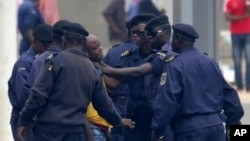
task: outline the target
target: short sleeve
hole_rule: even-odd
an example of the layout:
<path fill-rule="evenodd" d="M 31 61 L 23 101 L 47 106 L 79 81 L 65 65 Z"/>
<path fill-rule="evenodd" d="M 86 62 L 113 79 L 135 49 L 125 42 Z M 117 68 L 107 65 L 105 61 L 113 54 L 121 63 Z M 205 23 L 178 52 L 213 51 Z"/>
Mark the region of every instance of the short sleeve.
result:
<path fill-rule="evenodd" d="M 223 12 L 228 13 L 232 13 L 232 1 L 230 0 L 225 0 L 223 10 Z"/>

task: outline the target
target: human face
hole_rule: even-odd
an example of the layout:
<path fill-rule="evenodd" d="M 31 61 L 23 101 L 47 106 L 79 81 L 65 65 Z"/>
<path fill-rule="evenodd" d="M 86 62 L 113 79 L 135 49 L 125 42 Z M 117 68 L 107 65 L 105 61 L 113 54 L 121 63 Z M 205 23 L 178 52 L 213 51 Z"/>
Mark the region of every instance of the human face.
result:
<path fill-rule="evenodd" d="M 146 31 L 149 42 L 152 48 L 160 49 L 166 42 L 166 38 L 168 38 L 166 34 L 166 31 L 163 30 L 159 28 L 154 28 L 153 30 L 147 31 Z"/>
<path fill-rule="evenodd" d="M 180 42 L 180 38 L 175 34 L 173 34 L 172 43 L 171 42 L 172 46 L 172 50 L 175 52 L 180 53 L 181 49 Z"/>
<path fill-rule="evenodd" d="M 35 39 L 33 39 L 32 43 L 32 47 L 36 54 L 44 52 L 46 49 L 43 44 L 39 41 Z"/>
<path fill-rule="evenodd" d="M 140 47 L 144 44 L 148 42 L 147 37 L 145 33 L 144 27 L 145 29 L 146 24 L 142 23 L 140 24 L 139 24 L 135 26 L 133 26 L 131 30 L 132 38 L 135 44 L 139 47 Z"/>
<path fill-rule="evenodd" d="M 103 46 L 102 48 L 100 41 L 98 40 L 94 40 L 96 41 L 92 41 L 91 44 L 88 45 L 88 52 L 89 56 L 92 61 L 98 62 L 102 60 L 103 60 L 104 57 L 103 52 Z"/>

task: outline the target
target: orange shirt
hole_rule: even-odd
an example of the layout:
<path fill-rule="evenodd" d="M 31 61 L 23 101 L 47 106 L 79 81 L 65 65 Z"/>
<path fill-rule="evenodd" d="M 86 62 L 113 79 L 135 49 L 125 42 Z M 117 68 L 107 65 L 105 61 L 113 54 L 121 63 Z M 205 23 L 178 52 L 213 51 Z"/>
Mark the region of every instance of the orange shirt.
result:
<path fill-rule="evenodd" d="M 232 15 L 241 15 L 245 14 L 246 10 L 246 7 L 245 0 L 226 0 L 224 7 L 224 12 L 228 13 Z M 241 34 L 250 33 L 250 17 L 244 19 L 236 21 L 231 21 L 230 25 L 231 33 L 234 34 Z"/>
<path fill-rule="evenodd" d="M 87 114 L 85 115 L 87 115 L 87 119 L 92 123 L 104 126 L 105 127 L 110 128 L 111 126 L 106 120 L 102 118 L 94 108 L 92 104 L 93 103 L 90 103 L 87 110 Z"/>

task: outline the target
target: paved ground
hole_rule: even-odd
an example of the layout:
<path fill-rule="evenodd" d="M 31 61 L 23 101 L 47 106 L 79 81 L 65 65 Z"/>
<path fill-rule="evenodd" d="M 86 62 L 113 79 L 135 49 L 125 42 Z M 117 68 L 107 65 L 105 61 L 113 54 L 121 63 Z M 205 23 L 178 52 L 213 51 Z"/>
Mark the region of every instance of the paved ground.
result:
<path fill-rule="evenodd" d="M 244 110 L 245 112 L 244 116 L 242 120 L 242 124 L 250 124 L 250 93 L 242 92 L 243 93 L 239 93 L 240 98 L 243 105 Z"/>

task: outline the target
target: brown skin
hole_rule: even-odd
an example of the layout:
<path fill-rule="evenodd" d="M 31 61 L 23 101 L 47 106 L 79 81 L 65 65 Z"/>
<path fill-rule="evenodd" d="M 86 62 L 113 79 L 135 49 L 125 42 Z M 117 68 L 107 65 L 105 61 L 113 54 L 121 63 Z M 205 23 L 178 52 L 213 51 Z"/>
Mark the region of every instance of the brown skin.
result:
<path fill-rule="evenodd" d="M 101 45 L 100 41 L 96 35 L 90 34 L 86 39 L 86 47 L 84 48 L 87 53 L 89 54 L 89 58 L 93 61 L 95 62 L 99 62 L 104 59 L 103 51 L 103 47 Z M 113 87 L 113 85 L 118 85 L 115 83 L 120 83 L 114 79 L 110 80 L 110 78 L 106 76 L 103 76 L 103 78 L 108 89 L 110 88 L 108 87 Z M 135 124 L 131 119 L 127 119 L 123 118 L 122 121 L 121 126 L 127 126 L 131 128 L 134 128 L 134 124 Z M 105 81 L 105 79 L 107 80 L 109 81 Z M 116 84 L 113 84 L 114 83 Z"/>
<path fill-rule="evenodd" d="M 92 34 L 90 34 L 87 38 L 86 43 L 86 47 L 83 49 L 89 54 L 89 58 L 94 62 L 98 62 L 102 61 L 104 57 L 103 52 L 103 47 L 101 45 L 100 41 L 97 36 L 96 36 Z M 108 90 L 113 90 L 119 86 L 120 84 L 121 83 L 117 80 L 111 78 L 104 75 L 103 78 L 105 82 L 106 86 Z"/>
<path fill-rule="evenodd" d="M 179 53 L 185 48 L 193 45 L 195 43 L 184 39 L 180 37 L 174 33 L 173 35 L 172 44 L 172 50 L 175 52 Z"/>
<path fill-rule="evenodd" d="M 141 53 L 141 54 L 145 54 L 151 52 L 151 48 L 149 43 L 148 40 L 146 33 L 140 35 L 132 33 L 132 39 L 137 46 L 138 46 Z M 140 23 L 140 24 L 133 26 L 131 30 L 134 31 L 140 31 L 145 32 L 144 27 L 145 29 L 146 24 L 144 23 Z"/>
<path fill-rule="evenodd" d="M 99 62 L 99 61 L 103 60 L 104 57 L 103 52 L 103 48 L 98 38 L 97 37 L 97 36 L 91 34 L 87 37 L 86 48 L 86 52 L 88 52 L 90 59 L 95 62 Z"/>
<path fill-rule="evenodd" d="M 42 52 L 46 51 L 46 49 L 52 44 L 46 43 L 43 44 L 42 42 L 35 39 L 33 39 L 32 43 L 32 47 L 36 54 L 40 53 L 44 53 Z"/>

